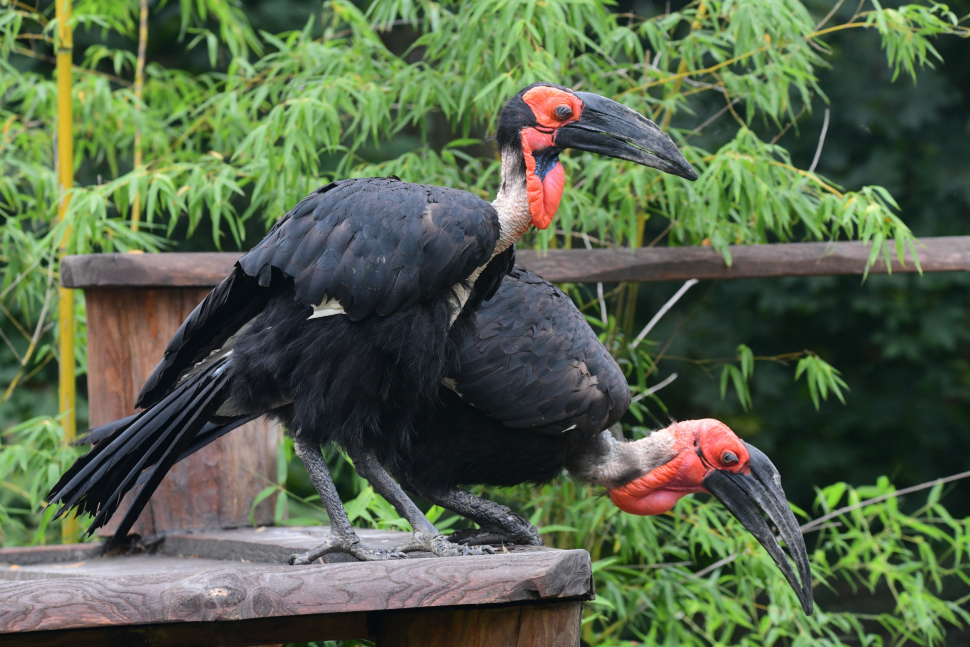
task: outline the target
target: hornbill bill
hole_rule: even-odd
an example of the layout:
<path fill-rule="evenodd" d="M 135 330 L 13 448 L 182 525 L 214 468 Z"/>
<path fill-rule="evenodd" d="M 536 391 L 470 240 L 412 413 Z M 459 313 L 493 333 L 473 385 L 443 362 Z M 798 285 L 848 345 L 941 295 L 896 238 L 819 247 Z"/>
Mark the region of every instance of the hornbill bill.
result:
<path fill-rule="evenodd" d="M 291 210 L 182 323 L 135 403 L 143 411 L 92 431 L 93 447 L 60 478 L 47 499 L 95 516 L 88 533 L 105 523 L 144 471 L 141 485 L 114 536 L 124 538 L 166 472 L 202 433 L 268 412 L 284 423 L 331 520 L 332 534 L 318 552 L 344 551 L 363 561 L 400 557 L 403 553 L 371 550 L 362 545 L 349 524 L 321 452 L 321 445 L 336 443 L 361 465 L 369 458 L 391 464 L 397 447 L 407 447 L 416 416 L 433 407 L 455 353 L 448 334 L 461 311 L 472 311 L 491 295 L 511 266 L 515 241 L 532 226 L 548 227 L 561 199 L 565 178 L 558 156 L 567 147 L 631 161 L 692 180 L 698 177 L 671 139 L 645 117 L 608 98 L 539 82 L 525 88 L 502 109 L 496 136 L 502 163 L 502 182 L 494 203 L 459 190 L 401 182 L 396 178 L 370 178 L 335 181 L 317 190 Z M 490 551 L 453 545 L 428 523 L 418 528 L 408 549 L 422 548 L 440 556 Z M 308 554 L 293 559 L 304 564 Z"/>

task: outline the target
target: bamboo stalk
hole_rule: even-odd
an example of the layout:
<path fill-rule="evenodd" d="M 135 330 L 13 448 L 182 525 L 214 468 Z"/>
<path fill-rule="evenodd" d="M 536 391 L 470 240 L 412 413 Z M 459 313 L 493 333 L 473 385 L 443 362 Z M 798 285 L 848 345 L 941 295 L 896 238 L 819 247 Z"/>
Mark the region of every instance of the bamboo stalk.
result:
<path fill-rule="evenodd" d="M 148 0 L 140 0 L 140 13 L 139 38 L 136 69 L 135 73 L 134 92 L 136 99 L 135 109 L 140 113 L 143 93 L 145 60 L 148 32 Z M 134 155 L 133 167 L 135 171 L 140 168 L 143 160 L 142 143 L 142 132 L 137 122 L 135 126 Z M 135 195 L 132 205 L 132 222 L 131 229 L 138 232 L 140 219 L 141 201 L 140 191 Z"/>
<path fill-rule="evenodd" d="M 73 186 L 73 158 L 72 69 L 73 37 L 69 22 L 71 15 L 71 0 L 56 0 L 56 17 L 58 25 L 58 41 L 56 59 L 57 89 L 57 158 L 59 191 L 58 222 L 62 221 L 67 211 L 69 200 L 68 192 Z M 61 287 L 59 291 L 59 412 L 62 417 L 65 444 L 73 442 L 76 436 L 76 385 L 74 355 L 74 290 Z M 73 514 L 62 523 L 62 540 L 66 543 L 77 541 L 78 529 L 77 521 Z M 66 232 L 60 244 L 60 257 L 64 255 L 68 238 Z"/>

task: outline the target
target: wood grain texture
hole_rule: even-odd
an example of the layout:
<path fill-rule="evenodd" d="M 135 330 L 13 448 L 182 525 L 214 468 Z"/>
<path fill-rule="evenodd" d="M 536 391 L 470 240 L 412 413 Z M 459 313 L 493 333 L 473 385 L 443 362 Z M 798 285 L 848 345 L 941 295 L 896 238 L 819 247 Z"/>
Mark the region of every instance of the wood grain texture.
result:
<path fill-rule="evenodd" d="M 166 345 L 181 323 L 208 292 L 205 288 L 154 288 L 150 289 L 85 289 L 88 325 L 88 387 L 90 425 L 98 426 L 133 413 L 136 395 L 161 357 Z M 282 433 L 278 426 L 264 419 L 259 419 L 236 430 L 176 465 L 164 479 L 131 532 L 144 535 L 177 529 L 235 527 L 249 524 L 250 506 L 257 493 L 276 477 L 277 446 Z M 273 518 L 272 503 L 268 500 L 257 508 L 255 519 L 260 524 L 271 523 Z M 98 533 L 112 534 L 121 518 L 120 514 Z M 120 504 L 123 511 L 130 500 L 130 495 Z"/>
<path fill-rule="evenodd" d="M 300 567 L 238 564 L 217 569 L 206 563 L 195 573 L 177 572 L 116 576 L 93 576 L 0 583 L 0 633 L 43 631 L 152 624 L 209 622 L 330 613 L 343 613 L 565 599 L 588 599 L 592 596 L 590 556 L 583 550 L 570 550 L 443 559 L 420 559 L 362 563 L 317 564 Z"/>
<path fill-rule="evenodd" d="M 368 635 L 367 618 L 365 613 L 336 614 L 242 620 L 231 622 L 199 622 L 120 627 L 0 634 L 0 647 L 74 647 L 80 645 L 96 645 L 100 647 L 182 647 L 189 645 L 196 647 L 240 647 L 271 644 L 282 639 L 291 642 L 301 642 L 363 638 Z"/>
<path fill-rule="evenodd" d="M 529 249 L 517 252 L 517 261 L 552 282 L 572 282 L 665 281 L 672 280 L 863 274 L 870 249 L 859 242 L 832 243 L 786 243 L 729 247 L 733 265 L 727 266 L 719 253 L 709 247 L 576 250 L 552 250 L 539 254 Z M 62 262 L 61 283 L 66 287 L 213 287 L 227 275 L 241 253 L 166 253 L 162 254 L 104 254 L 66 257 Z M 970 271 L 970 236 L 921 238 L 918 253 L 923 272 Z M 892 266 L 893 272 L 913 272 L 917 269 L 907 253 L 905 266 L 900 265 L 893 254 Z M 884 262 L 880 259 L 869 271 L 876 274 L 887 272 Z"/>
<path fill-rule="evenodd" d="M 386 613 L 381 616 L 377 643 L 379 647 L 554 647 L 579 647 L 582 603 L 575 601 L 548 605 L 522 605 L 465 609 L 419 610 Z"/>

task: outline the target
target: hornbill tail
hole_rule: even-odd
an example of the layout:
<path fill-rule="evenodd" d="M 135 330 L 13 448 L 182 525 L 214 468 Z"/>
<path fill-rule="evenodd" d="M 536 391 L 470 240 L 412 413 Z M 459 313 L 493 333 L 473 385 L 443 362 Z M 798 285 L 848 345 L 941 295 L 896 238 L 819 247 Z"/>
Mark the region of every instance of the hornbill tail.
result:
<path fill-rule="evenodd" d="M 72 508 L 96 516 L 84 536 L 106 524 L 117 508 L 123 496 L 138 484 L 142 485 L 110 542 L 115 543 L 127 534 L 166 473 L 197 440 L 197 435 L 207 429 L 208 420 L 225 400 L 229 378 L 229 358 L 224 358 L 204 368 L 184 381 L 153 407 L 129 417 L 92 430 L 89 436 L 97 441 L 88 453 L 81 457 L 61 478 L 48 495 L 50 505 L 60 502 L 64 505 L 57 513 L 58 518 Z"/>

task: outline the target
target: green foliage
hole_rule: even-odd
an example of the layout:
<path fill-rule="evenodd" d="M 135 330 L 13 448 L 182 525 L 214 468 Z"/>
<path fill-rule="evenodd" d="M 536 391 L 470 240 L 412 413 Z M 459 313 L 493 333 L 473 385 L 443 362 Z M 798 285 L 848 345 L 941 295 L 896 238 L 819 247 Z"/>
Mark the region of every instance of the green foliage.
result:
<path fill-rule="evenodd" d="M 4 545 L 18 545 L 28 543 L 45 543 L 48 539 L 48 527 L 56 510 L 52 508 L 43 513 L 44 498 L 63 473 L 81 453 L 74 447 L 63 444 L 63 429 L 57 420 L 45 417 L 26 420 L 5 429 L 0 441 L 0 542 Z"/>
<path fill-rule="evenodd" d="M 808 384 L 810 395 L 816 409 L 819 409 L 819 398 L 826 399 L 830 389 L 841 402 L 846 403 L 840 389 L 848 389 L 846 383 L 839 377 L 841 373 L 836 369 L 814 354 L 808 354 L 798 362 L 795 375 L 796 380 L 804 373 Z"/>
<path fill-rule="evenodd" d="M 660 15 L 615 14 L 606 1 L 374 2 L 366 9 L 338 0 L 308 12 L 304 29 L 278 34 L 255 30 L 237 3 L 226 0 L 187 0 L 153 6 L 153 16 L 175 11 L 183 47 L 200 53 L 196 67 L 175 68 L 148 60 L 141 99 L 133 88 L 136 2 L 85 0 L 74 3 L 76 181 L 66 222 L 54 225 L 58 191 L 53 161 L 56 89 L 49 65 L 56 43 L 53 5 L 0 0 L 0 244 L 3 353 L 14 368 L 2 371 L 4 419 L 24 389 L 54 359 L 56 251 L 61 243 L 71 253 L 162 249 L 173 236 L 209 229 L 215 245 L 245 246 L 245 232 L 261 231 L 310 191 L 332 177 L 388 174 L 495 195 L 499 164 L 487 140 L 503 101 L 528 82 L 546 79 L 617 98 L 669 129 L 701 176 L 693 185 L 637 166 L 572 153 L 562 159 L 570 178 L 556 224 L 525 244 L 569 248 L 584 235 L 597 246 L 641 247 L 651 218 L 659 220 L 670 245 L 709 244 L 729 258 L 728 245 L 785 240 L 855 238 L 871 243 L 871 257 L 917 249 L 891 195 L 877 185 L 846 192 L 820 174 L 796 167 L 785 147 L 756 135 L 758 123 L 789 127 L 823 95 L 815 73 L 827 63 L 827 35 L 863 29 L 877 33 L 893 74 L 910 76 L 939 58 L 932 39 L 968 31 L 946 6 L 934 3 L 885 8 L 874 1 L 848 16 L 832 15 L 819 23 L 798 0 L 697 0 Z M 851 512 L 818 533 L 814 558 L 820 588 L 840 583 L 892 594 L 887 612 L 874 616 L 824 610 L 806 620 L 768 558 L 719 506 L 687 499 L 665 518 L 638 519 L 622 515 L 590 489 L 567 479 L 542 488 L 492 492 L 529 511 L 554 546 L 587 548 L 595 558 L 600 595 L 584 626 L 587 640 L 600 645 L 636 638 L 654 643 L 685 644 L 940 644 L 946 624 L 965 621 L 959 600 L 940 587 L 965 580 L 965 523 L 952 520 L 934 499 L 912 517 L 899 512 L 894 500 Z M 667 412 L 650 381 L 665 358 L 720 370 L 722 398 L 731 385 L 745 410 L 755 405 L 749 387 L 756 361 L 797 361 L 796 380 L 804 373 L 813 404 L 847 388 L 836 370 L 811 351 L 763 358 L 743 344 L 732 359 L 708 360 L 666 357 L 667 346 L 635 341 L 637 286 L 623 285 L 584 306 L 601 303 L 602 338 L 624 367 L 637 398 L 630 412 L 636 434 Z M 56 420 L 33 417 L 0 430 L 0 542 L 44 542 L 50 532 L 40 498 L 76 452 L 62 445 Z M 331 459 L 356 523 L 403 528 L 396 514 L 336 454 Z M 277 523 L 304 523 L 319 516 L 318 502 L 287 489 L 292 448 L 283 445 L 277 482 L 266 485 L 258 500 L 274 502 Z M 839 484 L 820 493 L 821 510 L 869 493 Z M 717 119 L 732 120 L 719 144 L 696 144 Z M 723 101 L 723 111 L 697 125 L 700 101 Z M 78 300 L 78 367 L 85 371 L 83 307 Z M 416 36 L 401 48 L 388 44 L 401 25 L 413 27 Z M 738 563 L 703 571 L 738 552 Z M 142 164 L 133 167 L 135 142 L 141 142 Z M 586 301 L 582 287 L 569 286 L 576 299 Z M 131 229 L 137 203 L 142 230 Z M 877 621 L 885 638 L 868 632 Z M 439 528 L 458 523 L 442 515 Z"/>

